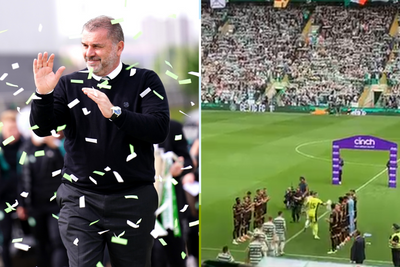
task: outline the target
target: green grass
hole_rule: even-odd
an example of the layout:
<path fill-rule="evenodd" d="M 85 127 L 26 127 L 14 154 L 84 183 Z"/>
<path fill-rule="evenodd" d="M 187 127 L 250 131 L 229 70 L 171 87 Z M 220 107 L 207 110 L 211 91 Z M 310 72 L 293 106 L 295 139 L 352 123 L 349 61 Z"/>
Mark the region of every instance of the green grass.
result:
<path fill-rule="evenodd" d="M 268 204 L 268 214 L 275 217 L 277 212 L 284 209 L 282 201 L 285 189 L 292 184 L 297 185 L 299 176 L 306 176 L 311 190 L 316 190 L 322 200 L 335 200 L 349 190 L 364 187 L 358 192 L 359 230 L 373 234 L 368 240 L 371 244 L 367 249 L 367 258 L 374 263 L 384 263 L 392 260 L 387 240 L 391 233 L 391 225 L 395 222 L 400 223 L 400 198 L 399 189 L 389 189 L 387 185 L 388 180 L 385 166 L 388 159 L 388 152 L 360 151 L 343 151 L 342 156 L 345 161 L 343 184 L 339 186 L 331 186 L 331 164 L 330 160 L 332 140 L 360 134 L 377 136 L 395 142 L 400 142 L 400 120 L 396 117 L 367 116 L 363 117 L 345 116 L 317 116 L 297 114 L 281 114 L 202 111 L 202 179 L 201 250 L 202 260 L 214 259 L 224 245 L 228 245 L 236 260 L 244 261 L 247 243 L 236 246 L 232 245 L 232 207 L 235 197 L 244 195 L 246 191 L 252 191 L 254 195 L 256 189 L 266 187 L 271 198 Z M 327 256 L 329 248 L 328 226 L 323 217 L 319 222 L 319 235 L 322 240 L 314 240 L 310 232 L 298 234 L 304 224 L 304 217 L 300 224 L 290 224 L 290 213 L 285 210 L 285 217 L 288 223 L 287 245 L 285 251 L 288 255 L 300 255 L 314 259 Z M 326 260 L 348 262 L 350 243 L 346 247 Z M 322 209 L 320 215 L 327 211 Z"/>

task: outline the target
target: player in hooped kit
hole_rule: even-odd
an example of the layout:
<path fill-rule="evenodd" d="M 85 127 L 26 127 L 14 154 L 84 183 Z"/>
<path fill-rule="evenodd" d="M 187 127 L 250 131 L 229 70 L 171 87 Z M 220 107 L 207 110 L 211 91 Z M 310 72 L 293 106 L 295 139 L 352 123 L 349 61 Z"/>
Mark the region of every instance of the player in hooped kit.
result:
<path fill-rule="evenodd" d="M 238 240 L 240 242 L 245 241 L 240 238 L 240 234 L 241 226 L 243 219 L 243 206 L 241 202 L 239 197 L 238 196 L 235 200 L 236 202 L 233 206 L 233 217 L 234 221 L 233 240 L 232 244 L 237 245 L 238 243 L 237 244 Z"/>
<path fill-rule="evenodd" d="M 283 215 L 283 212 L 281 211 L 278 212 L 278 217 L 276 217 L 273 221 L 274 224 L 276 228 L 276 231 L 278 242 L 276 249 L 276 255 L 280 255 L 279 256 L 284 254 L 284 250 L 286 238 L 285 239 L 286 231 L 286 223 L 285 218 L 281 215 Z"/>

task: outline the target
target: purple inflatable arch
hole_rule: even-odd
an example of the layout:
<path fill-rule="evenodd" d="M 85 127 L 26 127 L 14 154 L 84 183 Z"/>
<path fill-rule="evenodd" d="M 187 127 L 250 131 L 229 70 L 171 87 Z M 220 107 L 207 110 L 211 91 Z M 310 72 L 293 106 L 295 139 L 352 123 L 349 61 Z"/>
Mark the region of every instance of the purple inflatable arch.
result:
<path fill-rule="evenodd" d="M 397 168 L 397 152 L 398 146 L 396 143 L 385 140 L 372 136 L 357 135 L 352 137 L 342 139 L 333 141 L 332 148 L 332 182 L 335 186 L 339 184 L 339 174 L 340 168 L 339 164 L 340 156 L 340 149 L 365 150 L 372 150 L 389 151 L 389 168 L 388 177 L 389 175 L 388 186 L 391 188 L 396 188 Z"/>

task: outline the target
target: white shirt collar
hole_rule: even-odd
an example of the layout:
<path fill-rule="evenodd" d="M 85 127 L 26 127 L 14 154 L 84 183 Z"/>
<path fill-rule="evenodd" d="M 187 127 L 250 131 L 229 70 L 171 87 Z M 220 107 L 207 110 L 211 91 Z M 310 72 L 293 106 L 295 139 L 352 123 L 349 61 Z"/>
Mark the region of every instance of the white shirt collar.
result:
<path fill-rule="evenodd" d="M 92 77 L 98 81 L 100 81 L 102 77 L 108 76 L 110 79 L 111 80 L 113 79 L 121 72 L 122 68 L 122 63 L 121 60 L 117 68 L 112 71 L 112 72 L 107 75 L 103 76 L 98 76 L 94 74 L 92 74 Z"/>

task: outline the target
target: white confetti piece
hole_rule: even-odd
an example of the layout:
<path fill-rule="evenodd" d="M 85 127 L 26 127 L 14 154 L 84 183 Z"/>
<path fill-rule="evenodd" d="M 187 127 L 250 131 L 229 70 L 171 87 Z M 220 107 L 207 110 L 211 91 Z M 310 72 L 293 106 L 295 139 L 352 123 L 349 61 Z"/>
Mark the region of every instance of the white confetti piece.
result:
<path fill-rule="evenodd" d="M 124 182 L 121 176 L 118 172 L 114 171 L 113 170 L 114 175 L 119 183 L 123 183 Z"/>
<path fill-rule="evenodd" d="M 19 112 L 21 115 L 20 107 L 17 107 L 18 114 Z"/>
<path fill-rule="evenodd" d="M 79 239 L 77 237 L 73 242 L 74 245 L 77 246 L 78 246 Z"/>
<path fill-rule="evenodd" d="M 125 231 L 124 231 L 119 235 L 118 235 L 117 239 L 118 238 L 122 237 L 125 233 Z M 115 236 L 115 233 L 114 234 Z"/>
<path fill-rule="evenodd" d="M 50 202 L 54 200 L 55 198 L 56 200 L 56 193 L 50 198 Z"/>
<path fill-rule="evenodd" d="M 17 249 L 24 250 L 24 251 L 28 251 L 31 247 L 28 245 L 20 243 L 14 243 L 14 247 Z"/>
<path fill-rule="evenodd" d="M 97 143 L 97 139 L 91 138 L 85 138 L 85 140 L 86 142 Z"/>
<path fill-rule="evenodd" d="M 199 77 L 200 77 L 200 74 L 197 72 L 188 72 L 188 74 L 193 75 Z"/>
<path fill-rule="evenodd" d="M 177 185 L 178 183 L 178 181 L 176 179 L 172 178 L 171 181 L 173 185 Z"/>
<path fill-rule="evenodd" d="M 127 224 L 133 228 L 139 228 L 139 225 L 136 224 L 128 220 L 127 219 Z"/>
<path fill-rule="evenodd" d="M 101 235 L 111 230 L 104 230 L 106 231 L 101 231 L 97 233 L 100 235 Z"/>
<path fill-rule="evenodd" d="M 79 207 L 81 208 L 85 208 L 85 196 L 81 196 L 79 199 Z"/>
<path fill-rule="evenodd" d="M 14 207 L 18 206 L 19 202 L 18 204 L 18 200 L 15 200 L 15 203 L 10 207 L 16 208 Z"/>
<path fill-rule="evenodd" d="M 181 212 L 185 212 L 187 210 L 188 206 L 187 204 L 179 211 Z"/>
<path fill-rule="evenodd" d="M 148 88 L 147 89 L 143 91 L 140 95 L 142 98 L 148 94 L 148 93 L 152 91 L 150 90 L 152 89 Z"/>
<path fill-rule="evenodd" d="M 42 98 L 34 94 L 31 99 L 34 100 L 41 100 Z"/>
<path fill-rule="evenodd" d="M 160 206 L 155 212 L 155 215 L 156 217 L 162 213 L 162 212 L 168 208 L 169 204 L 170 203 L 166 202 Z"/>
<path fill-rule="evenodd" d="M 42 24 L 39 24 L 38 31 L 41 32 L 43 27 L 42 28 Z"/>
<path fill-rule="evenodd" d="M 61 169 L 57 170 L 52 172 L 52 177 L 54 177 L 60 174 L 61 174 Z"/>
<path fill-rule="evenodd" d="M 127 162 L 131 160 L 137 156 L 137 155 L 135 152 L 129 155 L 128 156 L 126 160 Z"/>
<path fill-rule="evenodd" d="M 90 176 L 89 177 L 89 178 L 93 183 L 97 185 L 97 181 L 93 178 Z"/>
<path fill-rule="evenodd" d="M 188 117 L 190 117 L 190 116 L 183 112 L 184 111 L 179 110 L 180 113 Z"/>
<path fill-rule="evenodd" d="M 139 198 L 135 195 L 126 195 L 125 198 L 128 199 L 132 198 L 133 199 L 137 199 Z"/>
<path fill-rule="evenodd" d="M 68 107 L 71 109 L 72 108 L 80 102 L 78 99 L 76 99 L 74 100 L 68 104 Z"/>
<path fill-rule="evenodd" d="M 194 106 L 196 104 L 193 102 L 191 102 L 191 106 Z"/>
<path fill-rule="evenodd" d="M 194 226 L 199 225 L 199 220 L 195 221 L 189 223 L 189 227 L 193 227 Z"/>
<path fill-rule="evenodd" d="M 112 169 L 108 166 L 103 170 L 108 171 L 110 171 Z"/>
<path fill-rule="evenodd" d="M 17 239 L 13 239 L 12 242 L 13 243 L 19 243 L 23 241 L 23 238 L 15 238 Z"/>
<path fill-rule="evenodd" d="M 130 71 L 130 76 L 131 76 L 135 75 L 136 71 L 137 70 L 132 68 Z"/>
<path fill-rule="evenodd" d="M 190 165 L 188 166 L 180 169 L 183 170 L 188 170 L 194 168 Z"/>
<path fill-rule="evenodd" d="M 8 75 L 8 73 L 4 73 L 0 78 L 0 81 L 3 81 Z"/>
<path fill-rule="evenodd" d="M 53 130 L 55 129 L 51 130 L 51 135 L 56 138 L 60 137 L 60 134 L 57 134 L 55 130 Z"/>
<path fill-rule="evenodd" d="M 24 91 L 24 90 L 25 89 L 21 88 L 12 94 L 15 96 Z"/>
<path fill-rule="evenodd" d="M 85 116 L 86 115 L 87 115 L 91 113 L 91 111 L 88 111 L 87 108 L 82 108 L 82 110 Z"/>
<path fill-rule="evenodd" d="M 160 236 L 167 236 L 168 234 L 168 232 L 164 229 L 163 228 L 157 219 L 155 222 L 155 226 L 153 230 L 152 230 L 150 234 L 156 239 L 157 238 Z"/>
<path fill-rule="evenodd" d="M 182 134 L 178 135 L 175 135 L 175 141 L 179 141 L 182 140 Z"/>
<path fill-rule="evenodd" d="M 19 68 L 19 64 L 17 63 L 13 63 L 12 65 L 12 69 L 18 69 Z"/>
<path fill-rule="evenodd" d="M 23 192 L 20 194 L 22 198 L 23 196 L 24 198 L 28 197 L 29 193 L 27 192 Z"/>
<path fill-rule="evenodd" d="M 78 181 L 78 179 L 75 175 L 71 174 L 70 177 L 74 182 Z"/>
<path fill-rule="evenodd" d="M 140 224 L 140 223 L 142 220 L 142 218 L 140 218 L 136 223 L 136 224 Z"/>

